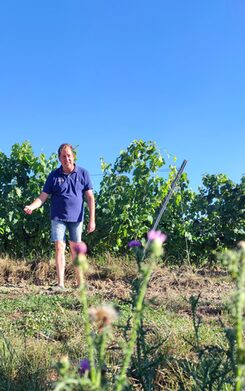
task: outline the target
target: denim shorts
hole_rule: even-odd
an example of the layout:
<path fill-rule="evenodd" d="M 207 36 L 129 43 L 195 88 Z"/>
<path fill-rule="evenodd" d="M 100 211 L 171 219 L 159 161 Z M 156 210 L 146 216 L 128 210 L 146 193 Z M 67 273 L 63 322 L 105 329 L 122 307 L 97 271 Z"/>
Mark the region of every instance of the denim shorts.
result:
<path fill-rule="evenodd" d="M 71 222 L 51 220 L 51 240 L 52 242 L 59 241 L 66 241 L 66 229 L 68 230 L 69 234 L 69 240 L 77 243 L 81 242 L 83 223 L 81 222 Z"/>

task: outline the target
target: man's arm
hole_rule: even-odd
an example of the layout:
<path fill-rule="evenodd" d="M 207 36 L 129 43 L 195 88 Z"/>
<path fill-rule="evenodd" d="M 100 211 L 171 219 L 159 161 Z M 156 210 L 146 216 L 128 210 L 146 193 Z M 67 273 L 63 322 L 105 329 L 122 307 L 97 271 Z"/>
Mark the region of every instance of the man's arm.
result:
<path fill-rule="evenodd" d="M 94 195 L 92 190 L 87 190 L 85 193 L 86 200 L 88 205 L 89 213 L 89 221 L 88 225 L 87 230 L 88 233 L 92 233 L 95 229 L 95 202 Z"/>
<path fill-rule="evenodd" d="M 24 207 L 24 212 L 27 214 L 32 214 L 33 210 L 34 210 L 42 206 L 45 201 L 47 200 L 48 196 L 48 194 L 44 192 L 42 192 L 31 204 Z"/>

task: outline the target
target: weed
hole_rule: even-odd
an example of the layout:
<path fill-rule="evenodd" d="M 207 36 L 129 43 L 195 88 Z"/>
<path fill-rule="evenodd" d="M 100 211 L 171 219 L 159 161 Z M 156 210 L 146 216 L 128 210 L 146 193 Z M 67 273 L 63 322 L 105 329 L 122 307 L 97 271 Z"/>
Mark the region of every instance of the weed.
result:
<path fill-rule="evenodd" d="M 125 390 L 164 390 L 200 390 L 203 385 L 217 391 L 222 383 L 225 391 L 234 384 L 237 365 L 235 321 L 228 317 L 225 305 L 228 300 L 233 284 L 225 269 L 216 270 L 200 269 L 194 271 L 189 268 L 169 268 L 156 266 L 150 278 L 143 308 L 143 329 L 136 332 L 144 341 L 144 347 L 134 347 L 129 366 L 126 371 L 127 383 Z M 78 291 L 70 289 L 63 295 L 50 295 L 44 287 L 46 272 L 36 280 L 36 265 L 23 287 L 20 279 L 12 278 L 11 272 L 16 276 L 15 267 L 9 270 L 8 280 L 19 284 L 15 285 L 4 280 L 0 290 L 0 327 L 2 331 L 1 344 L 1 368 L 0 390 L 53 390 L 58 375 L 54 365 L 63 355 L 63 365 L 69 356 L 69 374 L 78 379 L 78 367 L 81 360 L 87 357 L 88 345 L 85 336 L 83 308 Z M 124 357 L 125 348 L 130 338 L 136 296 L 132 297 L 132 283 L 136 282 L 138 274 L 136 263 L 131 260 L 129 265 L 120 258 L 118 270 L 115 257 L 101 260 L 101 265 L 91 258 L 92 265 L 86 275 L 86 287 L 89 306 L 99 307 L 102 299 L 107 305 L 112 301 L 121 319 L 113 326 L 113 334 L 108 335 L 107 343 L 99 365 L 102 369 L 101 383 L 107 380 L 106 391 L 115 391 L 115 382 L 120 374 Z M 196 315 L 201 318 L 199 326 L 197 317 L 195 328 L 189 297 L 197 298 L 202 291 L 196 307 Z M 99 331 L 90 320 L 92 337 Z M 70 389 L 78 390 L 81 385 L 70 385 Z M 106 372 L 101 362 L 106 362 Z M 37 282 L 38 286 L 33 286 L 33 281 Z M 100 336 L 95 342 L 98 346 Z M 140 278 L 137 285 L 140 289 Z M 3 347 L 3 339 L 7 345 Z M 50 282 L 52 277 L 47 277 Z"/>

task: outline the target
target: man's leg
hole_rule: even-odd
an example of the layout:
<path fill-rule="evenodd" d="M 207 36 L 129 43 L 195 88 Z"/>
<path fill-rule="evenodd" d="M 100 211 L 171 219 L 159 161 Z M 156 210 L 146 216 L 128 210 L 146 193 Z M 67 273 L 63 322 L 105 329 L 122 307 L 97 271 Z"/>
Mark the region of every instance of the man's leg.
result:
<path fill-rule="evenodd" d="M 71 252 L 72 262 L 74 262 L 76 258 L 76 254 L 77 256 L 75 249 L 74 251 L 74 247 L 79 243 L 77 242 L 69 241 L 70 247 Z M 75 267 L 75 271 L 77 283 L 78 286 L 80 286 L 80 276 L 79 272 L 78 267 Z"/>
<path fill-rule="evenodd" d="M 64 283 L 65 261 L 65 239 L 66 225 L 64 222 L 60 221 L 52 220 L 51 223 L 51 239 L 55 244 L 55 257 L 56 269 L 57 279 L 58 285 L 64 287 Z"/>
<path fill-rule="evenodd" d="M 65 242 L 63 241 L 58 240 L 56 241 L 55 242 L 55 255 L 56 269 L 57 279 L 58 285 L 64 287 L 64 283 L 65 263 Z"/>
<path fill-rule="evenodd" d="M 81 222 L 75 222 L 71 223 L 68 223 L 68 227 L 70 239 L 69 244 L 70 242 L 70 247 L 72 260 L 74 263 L 74 261 L 76 257 L 76 252 L 74 249 L 77 244 L 81 243 L 82 233 L 83 223 Z M 78 286 L 80 286 L 80 278 L 79 271 L 77 267 L 75 267 L 75 270 L 77 282 Z"/>

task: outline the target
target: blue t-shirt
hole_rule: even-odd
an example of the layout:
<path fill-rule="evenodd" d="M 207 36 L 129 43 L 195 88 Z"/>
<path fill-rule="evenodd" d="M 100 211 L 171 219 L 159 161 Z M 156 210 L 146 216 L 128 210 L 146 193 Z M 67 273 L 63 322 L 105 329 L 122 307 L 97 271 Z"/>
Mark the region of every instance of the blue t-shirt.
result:
<path fill-rule="evenodd" d="M 51 195 L 51 220 L 58 220 L 70 222 L 79 222 L 83 221 L 84 209 L 84 192 L 93 188 L 88 172 L 83 168 L 76 166 L 73 172 L 69 174 L 64 174 L 61 166 L 50 173 L 43 188 L 43 192 Z"/>

